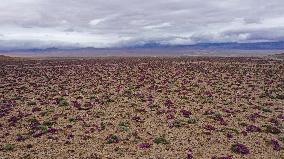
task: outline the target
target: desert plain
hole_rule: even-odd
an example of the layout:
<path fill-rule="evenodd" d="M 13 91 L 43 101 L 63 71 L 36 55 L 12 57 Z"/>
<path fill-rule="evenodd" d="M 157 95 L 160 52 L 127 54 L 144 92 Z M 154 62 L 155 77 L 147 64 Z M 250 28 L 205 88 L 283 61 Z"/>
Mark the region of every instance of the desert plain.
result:
<path fill-rule="evenodd" d="M 237 159 L 241 158 L 256 159 L 280 159 L 284 157 L 284 61 L 255 57 L 107 57 L 88 59 L 31 59 L 17 60 L 7 59 L 0 62 L 0 159 L 23 158 L 118 158 L 157 159 L 167 158 L 208 159 Z"/>

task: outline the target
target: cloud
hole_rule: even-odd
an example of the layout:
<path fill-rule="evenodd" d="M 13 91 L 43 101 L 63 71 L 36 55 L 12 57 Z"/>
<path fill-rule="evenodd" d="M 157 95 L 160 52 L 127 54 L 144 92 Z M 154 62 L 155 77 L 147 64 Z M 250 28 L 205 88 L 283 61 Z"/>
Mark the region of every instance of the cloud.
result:
<path fill-rule="evenodd" d="M 269 1 L 261 0 L 228 0 L 224 1 L 216 0 L 205 1 L 195 0 L 157 0 L 153 1 L 147 0 L 142 1 L 138 0 L 114 0 L 110 1 L 102 0 L 61 0 L 56 2 L 48 0 L 9 0 L 0 3 L 0 33 L 1 47 L 7 46 L 14 47 L 16 46 L 9 43 L 15 43 L 19 46 L 32 47 L 38 46 L 35 43 L 44 44 L 39 46 L 43 47 L 54 46 L 70 46 L 83 47 L 87 46 L 98 47 L 106 47 L 130 45 L 152 42 L 167 44 L 189 44 L 209 42 L 243 42 L 266 41 L 278 41 L 283 40 L 284 34 L 284 12 L 283 8 L 284 2 L 281 0 L 273 0 Z"/>
<path fill-rule="evenodd" d="M 106 20 L 103 18 L 100 19 L 97 19 L 91 20 L 89 24 L 92 26 L 98 25 L 100 23 Z"/>
<path fill-rule="evenodd" d="M 172 25 L 170 23 L 166 22 L 164 23 L 153 25 L 144 26 L 144 29 L 157 29 L 162 28 L 169 27 Z"/>

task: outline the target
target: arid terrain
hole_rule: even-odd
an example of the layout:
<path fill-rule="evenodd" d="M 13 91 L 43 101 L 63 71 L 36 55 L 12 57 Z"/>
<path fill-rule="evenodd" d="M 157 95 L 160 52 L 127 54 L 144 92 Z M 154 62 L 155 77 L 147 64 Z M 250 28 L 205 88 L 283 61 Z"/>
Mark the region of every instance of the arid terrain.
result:
<path fill-rule="evenodd" d="M 281 53 L 272 55 L 268 56 L 271 57 L 275 59 L 280 59 L 284 60 L 284 53 Z"/>
<path fill-rule="evenodd" d="M 157 159 L 161 158 L 214 159 L 236 159 L 240 158 L 259 159 L 280 159 L 284 157 L 284 61 L 252 57 L 134 57 L 108 57 L 104 58 L 80 59 L 25 60 L 21 61 L 9 60 L 0 61 L 0 159 L 35 158 L 122 158 Z"/>

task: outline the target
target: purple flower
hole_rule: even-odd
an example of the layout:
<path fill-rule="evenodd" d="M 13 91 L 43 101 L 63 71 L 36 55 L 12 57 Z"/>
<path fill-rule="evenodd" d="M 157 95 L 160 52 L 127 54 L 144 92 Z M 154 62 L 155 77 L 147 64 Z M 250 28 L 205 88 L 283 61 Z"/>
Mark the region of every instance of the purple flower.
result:
<path fill-rule="evenodd" d="M 168 114 L 176 114 L 177 110 L 176 112 L 176 109 L 169 109 L 165 112 Z"/>
<path fill-rule="evenodd" d="M 35 108 L 32 108 L 32 112 L 42 111 L 41 110 L 41 108 L 37 107 L 33 107 Z"/>
<path fill-rule="evenodd" d="M 43 131 L 39 130 L 35 131 L 32 135 L 34 137 L 39 137 L 43 135 L 45 133 Z"/>
<path fill-rule="evenodd" d="M 157 115 L 163 114 L 167 111 L 164 109 L 158 109 L 157 111 Z"/>
<path fill-rule="evenodd" d="M 205 93 L 204 91 L 204 95 L 208 97 L 212 97 L 212 93 L 208 91 L 206 91 Z"/>
<path fill-rule="evenodd" d="M 0 117 L 2 117 L 8 114 L 10 114 L 8 113 L 12 110 L 12 106 L 13 108 L 14 106 L 13 102 L 12 104 L 11 101 L 2 101 L 5 103 L 2 105 L 0 105 L 0 111 L 1 109 L 0 113 Z"/>
<path fill-rule="evenodd" d="M 67 139 L 71 139 L 75 137 L 74 136 L 72 133 L 70 133 L 67 135 Z"/>
<path fill-rule="evenodd" d="M 18 120 L 18 118 L 14 116 L 12 117 L 8 120 L 11 124 L 15 124 Z"/>
<path fill-rule="evenodd" d="M 249 132 L 259 132 L 262 130 L 258 127 L 253 125 L 250 125 L 246 127 L 246 131 Z"/>
<path fill-rule="evenodd" d="M 211 125 L 207 125 L 203 128 L 210 131 L 214 131 L 216 128 Z"/>
<path fill-rule="evenodd" d="M 66 128 L 70 129 L 74 126 L 71 125 L 67 125 Z"/>
<path fill-rule="evenodd" d="M 23 141 L 25 138 L 21 135 L 17 135 L 16 137 L 16 141 Z"/>
<path fill-rule="evenodd" d="M 151 95 L 147 97 L 147 101 L 152 103 L 153 101 L 153 95 L 152 97 Z"/>
<path fill-rule="evenodd" d="M 164 101 L 165 106 L 169 107 L 168 108 L 173 105 L 173 103 L 170 99 L 166 99 L 165 103 Z"/>
<path fill-rule="evenodd" d="M 244 154 L 245 155 L 250 153 L 249 149 L 244 145 L 242 144 L 239 143 L 232 145 L 231 150 L 235 153 Z"/>
<path fill-rule="evenodd" d="M 226 108 L 222 110 L 227 113 L 232 113 L 232 114 L 236 112 L 231 108 L 228 109 Z"/>
<path fill-rule="evenodd" d="M 38 120 L 35 119 L 31 121 L 30 125 L 29 125 L 31 129 L 36 129 L 40 124 Z"/>
<path fill-rule="evenodd" d="M 221 125 L 227 125 L 227 123 L 224 119 L 223 117 L 219 116 L 214 118 L 215 120 L 220 122 Z"/>
<path fill-rule="evenodd" d="M 192 150 L 190 148 L 187 152 L 187 159 L 193 159 Z"/>
<path fill-rule="evenodd" d="M 260 114 L 258 113 L 253 113 L 255 114 L 251 114 L 248 118 L 253 121 L 255 121 L 259 116 L 260 118 Z"/>
<path fill-rule="evenodd" d="M 272 139 L 271 142 L 272 145 L 274 150 L 279 151 L 280 151 L 281 147 L 277 140 Z"/>
<path fill-rule="evenodd" d="M 268 125 L 266 128 L 266 132 L 274 134 L 278 134 L 282 132 L 281 131 L 279 128 L 271 126 L 272 125 Z"/>
<path fill-rule="evenodd" d="M 229 139 L 233 138 L 233 134 L 231 133 L 227 133 L 227 138 Z"/>
<path fill-rule="evenodd" d="M 75 108 L 76 107 L 78 109 L 80 109 L 82 105 L 81 104 L 80 102 L 76 101 L 72 101 Z"/>
<path fill-rule="evenodd" d="M 132 120 L 136 121 L 137 122 L 142 122 L 144 120 L 140 119 L 142 118 L 138 116 L 134 116 L 133 118 L 132 116 Z"/>
<path fill-rule="evenodd" d="M 284 120 L 284 114 L 280 114 L 276 117 L 283 120 Z"/>
<path fill-rule="evenodd" d="M 176 117 L 172 114 L 168 114 L 167 117 L 167 119 L 174 119 Z"/>
<path fill-rule="evenodd" d="M 279 125 L 281 123 L 276 119 L 273 118 L 268 121 L 275 124 L 275 125 Z"/>
<path fill-rule="evenodd" d="M 240 132 L 245 136 L 247 136 L 249 134 L 245 131 Z"/>
<path fill-rule="evenodd" d="M 187 118 L 189 118 L 191 114 L 191 112 L 186 110 L 182 110 L 180 111 L 183 116 Z"/>
<path fill-rule="evenodd" d="M 148 143 L 142 143 L 138 145 L 140 147 L 138 148 L 145 149 L 150 148 L 152 146 Z"/>
<path fill-rule="evenodd" d="M 48 128 L 47 132 L 48 131 L 50 133 L 54 133 L 58 130 L 57 129 L 53 128 Z"/>

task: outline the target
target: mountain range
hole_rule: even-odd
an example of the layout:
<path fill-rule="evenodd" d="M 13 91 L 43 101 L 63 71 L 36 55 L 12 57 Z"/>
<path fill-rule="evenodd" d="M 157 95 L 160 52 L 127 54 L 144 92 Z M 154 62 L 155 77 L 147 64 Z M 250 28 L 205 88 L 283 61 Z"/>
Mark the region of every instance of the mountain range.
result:
<path fill-rule="evenodd" d="M 10 50 L 0 48 L 0 51 L 11 52 L 51 52 L 55 51 L 82 50 L 90 51 L 103 50 L 109 50 L 130 49 L 156 49 L 154 48 L 161 49 L 163 48 L 168 49 L 194 49 L 203 50 L 201 49 L 210 50 L 230 50 L 234 49 L 239 50 L 284 50 L 284 41 L 280 41 L 276 42 L 268 42 L 246 43 L 239 43 L 235 42 L 225 43 L 201 43 L 190 45 L 174 45 L 162 44 L 154 42 L 145 43 L 143 44 L 124 47 L 102 48 L 89 47 L 79 48 L 58 48 L 54 47 L 48 48 L 41 48 L 19 49 L 8 49 Z"/>

